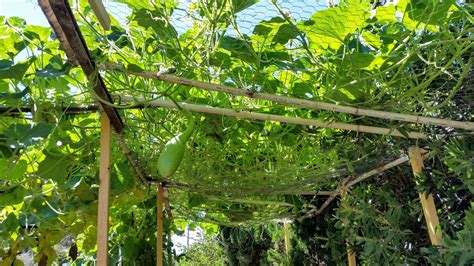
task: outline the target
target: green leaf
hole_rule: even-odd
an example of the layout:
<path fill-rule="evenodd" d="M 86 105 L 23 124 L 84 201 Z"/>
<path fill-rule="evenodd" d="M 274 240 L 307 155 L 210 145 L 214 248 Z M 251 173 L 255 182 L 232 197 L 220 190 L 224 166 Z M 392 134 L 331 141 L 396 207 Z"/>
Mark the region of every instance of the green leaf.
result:
<path fill-rule="evenodd" d="M 169 21 L 167 21 L 166 16 L 163 9 L 159 8 L 151 10 L 140 8 L 142 9 L 134 9 L 133 16 L 135 22 L 140 26 L 146 29 L 151 28 L 157 35 L 160 39 L 167 40 L 173 40 L 179 35 Z"/>
<path fill-rule="evenodd" d="M 14 232 L 18 226 L 18 220 L 15 214 L 13 213 L 9 213 L 5 220 L 4 219 L 0 225 L 0 232 Z"/>
<path fill-rule="evenodd" d="M 9 100 L 9 99 L 13 100 L 17 100 L 22 98 L 27 95 L 30 91 L 30 90 L 28 87 L 19 92 L 11 93 L 6 92 L 4 93 L 0 93 L 0 101 L 5 100 Z"/>
<path fill-rule="evenodd" d="M 398 21 L 395 16 L 396 12 L 395 6 L 392 4 L 390 4 L 386 6 L 381 6 L 377 7 L 375 15 L 375 17 L 380 24 L 386 24 L 394 22 L 398 22 Z"/>
<path fill-rule="evenodd" d="M 128 64 L 127 66 L 127 70 L 129 71 L 136 72 L 141 72 L 145 70 L 141 67 L 135 64 Z"/>
<path fill-rule="evenodd" d="M 0 179 L 6 180 L 13 181 L 21 180 L 25 173 L 27 168 L 27 162 L 24 160 L 20 160 L 14 163 L 11 159 L 0 159 Z"/>
<path fill-rule="evenodd" d="M 369 45 L 375 49 L 380 49 L 381 45 L 381 40 L 379 35 L 365 31 L 362 33 L 362 37 L 365 42 Z"/>
<path fill-rule="evenodd" d="M 5 130 L 3 134 L 9 138 L 6 142 L 8 145 L 12 145 L 17 148 L 29 146 L 39 141 L 39 138 L 44 138 L 48 137 L 54 127 L 48 124 L 40 123 L 36 125 L 30 124 L 20 124 L 14 123 Z"/>
<path fill-rule="evenodd" d="M 47 78 L 57 77 L 69 74 L 69 70 L 72 66 L 68 63 L 63 64 L 58 57 L 53 57 L 50 61 L 50 63 L 44 68 L 39 70 L 34 74 L 37 76 Z"/>
<path fill-rule="evenodd" d="M 49 38 L 51 34 L 51 33 L 50 29 L 45 27 L 33 25 L 29 25 L 25 27 L 24 34 L 28 39 L 33 40 L 37 40 L 41 43 L 47 42 Z"/>
<path fill-rule="evenodd" d="M 455 0 L 441 0 L 443 1 L 435 0 L 413 0 L 409 2 L 407 1 L 406 11 L 409 17 L 414 21 L 418 21 L 422 22 L 426 24 L 436 25 L 440 25 L 444 23 L 448 16 L 448 12 L 453 4 L 455 3 Z"/>
<path fill-rule="evenodd" d="M 114 164 L 114 165 L 111 176 L 111 190 L 114 195 L 116 195 L 122 193 L 127 190 L 133 188 L 134 182 L 132 181 L 134 181 L 131 171 L 130 173 L 130 168 L 127 162 L 125 161 L 126 162 L 121 162 Z"/>
<path fill-rule="evenodd" d="M 295 26 L 288 24 L 284 24 L 279 27 L 278 31 L 273 38 L 272 41 L 276 43 L 283 44 L 287 44 L 290 39 L 294 39 L 298 37 L 299 35 L 299 31 Z"/>
<path fill-rule="evenodd" d="M 244 10 L 245 9 L 253 5 L 258 2 L 260 1 L 258 0 L 235 0 L 231 1 L 234 14 Z"/>
<path fill-rule="evenodd" d="M 193 194 L 189 199 L 188 204 L 189 208 L 197 207 L 206 202 L 206 198 L 200 194 Z"/>
<path fill-rule="evenodd" d="M 344 42 L 346 36 L 353 33 L 358 29 L 362 28 L 367 24 L 366 21 L 370 16 L 366 5 L 361 4 L 359 5 L 344 6 L 344 5 L 319 11 L 310 17 L 310 21 L 300 22 L 297 26 L 306 32 L 310 43 L 310 48 L 320 52 L 328 49 L 337 50 Z"/>
<path fill-rule="evenodd" d="M 5 191 L 0 191 L 0 206 L 4 206 L 15 205 L 23 202 L 24 198 L 27 194 L 28 192 L 23 186 L 17 185 Z"/>
<path fill-rule="evenodd" d="M 13 61 L 9 60 L 0 60 L 0 79 L 14 79 L 20 81 L 23 77 L 31 64 L 35 59 L 34 57 L 28 59 L 28 60 L 21 63 L 13 64 Z"/>
<path fill-rule="evenodd" d="M 239 39 L 229 36 L 223 36 L 221 40 L 220 47 L 231 52 L 231 56 L 236 57 L 245 61 L 255 63 L 257 60 L 254 55 L 255 54 L 252 47 L 251 43 L 247 40 Z"/>
<path fill-rule="evenodd" d="M 38 171 L 39 176 L 44 179 L 51 179 L 58 182 L 64 182 L 68 175 L 69 169 L 70 163 L 71 165 L 70 159 L 67 155 L 59 153 L 54 153 L 44 150 L 43 152 L 47 157 L 39 164 Z"/>

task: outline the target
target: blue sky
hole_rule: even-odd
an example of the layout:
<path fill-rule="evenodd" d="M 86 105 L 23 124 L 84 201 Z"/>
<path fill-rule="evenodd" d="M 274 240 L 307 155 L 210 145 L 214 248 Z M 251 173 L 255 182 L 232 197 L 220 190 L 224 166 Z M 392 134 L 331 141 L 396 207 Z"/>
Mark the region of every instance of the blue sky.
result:
<path fill-rule="evenodd" d="M 47 26 L 49 25 L 42 11 L 35 0 L 0 0 L 0 16 L 6 16 L 8 17 L 15 16 L 23 18 L 27 21 L 28 24 L 33 25 L 38 25 Z"/>
<path fill-rule="evenodd" d="M 25 19 L 28 24 L 45 26 L 49 25 L 36 0 L 0 0 L 0 16 L 17 16 Z M 254 27 L 259 21 L 266 20 L 278 15 L 276 9 L 270 4 L 268 0 L 263 0 L 250 8 L 241 12 L 238 16 L 238 21 L 243 32 L 247 34 L 251 33 Z M 295 19 L 299 20 L 308 18 L 318 10 L 324 9 L 327 5 L 327 0 L 294 0 L 288 1 L 280 0 L 279 3 L 282 9 Z M 112 1 L 104 1 L 106 7 L 111 14 L 121 17 L 118 20 L 123 20 L 126 15 L 129 11 L 126 7 Z M 185 9 L 190 0 L 181 0 L 181 7 Z M 185 22 L 178 19 L 174 23 L 182 23 L 181 26 L 185 26 Z M 185 15 L 177 10 L 175 16 L 180 16 Z M 178 24 L 173 26 L 180 28 Z"/>

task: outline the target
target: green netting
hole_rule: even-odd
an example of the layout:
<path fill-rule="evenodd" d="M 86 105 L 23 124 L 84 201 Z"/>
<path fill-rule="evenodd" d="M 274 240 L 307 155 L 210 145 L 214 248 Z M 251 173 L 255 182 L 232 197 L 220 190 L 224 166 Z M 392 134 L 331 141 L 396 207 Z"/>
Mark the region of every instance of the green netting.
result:
<path fill-rule="evenodd" d="M 73 7 L 86 42 L 96 63 L 114 62 L 134 71 L 174 68 L 176 76 L 239 88 L 250 92 L 262 92 L 355 107 L 463 121 L 473 121 L 474 87 L 472 83 L 472 8 L 462 1 L 299 1 L 140 1 L 108 1 L 105 6 L 113 18 L 111 31 L 103 32 L 86 1 L 80 1 Z M 330 129 L 195 113 L 198 126 L 187 147 L 183 161 L 176 174 L 167 181 L 182 184 L 171 192 L 172 203 L 179 215 L 221 223 L 227 223 L 297 216 L 311 207 L 298 206 L 290 196 L 303 192 L 335 189 L 345 177 L 359 175 L 404 155 L 407 147 L 415 142 L 407 139 Z M 22 172 L 44 185 L 51 183 L 61 188 L 95 184 L 96 172 L 98 124 L 96 114 L 67 115 L 63 107 L 95 104 L 96 100 L 81 70 L 65 62 L 65 55 L 49 29 L 26 25 L 21 20 L 2 18 L 2 40 L 0 83 L 3 106 L 18 115 L 17 108 L 29 106 L 32 112 L 23 112 L 24 118 L 2 118 L 1 127 L 4 136 L 5 162 L 25 162 L 29 167 Z M 419 140 L 420 145 L 441 146 L 447 137 L 470 137 L 469 131 L 287 106 L 268 101 L 202 90 L 126 74 L 121 71 L 100 71 L 109 90 L 113 94 L 207 105 L 235 110 L 382 127 L 403 132 L 415 131 L 427 134 L 428 140 Z M 149 177 L 158 180 L 157 169 L 158 157 L 165 143 L 187 126 L 184 117 L 179 111 L 157 108 L 128 109 L 130 103 L 120 102 L 120 96 L 116 102 L 126 126 L 125 136 L 128 145 Z M 133 170 L 116 146 L 113 164 L 118 180 L 134 180 Z M 122 181 L 116 193 L 123 197 L 132 195 L 143 187 Z M 55 206 L 61 210 L 68 201 L 86 201 L 74 190 Z M 28 126 L 34 123 L 50 125 L 38 135 Z M 22 63 L 18 54 L 26 50 L 28 59 Z M 42 189 L 36 184 L 24 184 L 25 189 Z M 14 186 L 4 181 L 6 189 Z M 11 158 L 12 150 L 18 154 Z"/>

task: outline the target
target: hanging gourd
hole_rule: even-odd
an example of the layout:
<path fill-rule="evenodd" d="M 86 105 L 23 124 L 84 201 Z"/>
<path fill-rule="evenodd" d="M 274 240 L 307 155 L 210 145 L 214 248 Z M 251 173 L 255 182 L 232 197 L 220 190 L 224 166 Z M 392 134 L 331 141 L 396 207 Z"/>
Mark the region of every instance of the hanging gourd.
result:
<path fill-rule="evenodd" d="M 167 142 L 164 147 L 159 157 L 158 162 L 158 171 L 160 176 L 165 177 L 169 177 L 174 174 L 181 162 L 183 157 L 187 141 L 193 133 L 195 126 L 194 118 L 190 112 L 183 109 L 184 114 L 188 120 L 188 128 L 183 132 L 174 137 Z"/>

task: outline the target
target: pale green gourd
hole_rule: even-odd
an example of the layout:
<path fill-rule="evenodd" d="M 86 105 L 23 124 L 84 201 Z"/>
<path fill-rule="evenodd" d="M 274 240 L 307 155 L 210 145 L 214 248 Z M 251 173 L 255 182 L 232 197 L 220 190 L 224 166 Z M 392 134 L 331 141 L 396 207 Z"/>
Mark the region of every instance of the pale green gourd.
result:
<path fill-rule="evenodd" d="M 195 124 L 194 119 L 191 113 L 187 110 L 183 110 L 184 113 L 188 120 L 188 128 L 183 132 L 174 137 L 167 142 L 164 147 L 159 157 L 158 162 L 158 171 L 160 176 L 165 177 L 169 177 L 175 173 L 181 162 L 183 157 L 187 141 L 192 134 L 195 128 Z"/>

